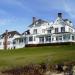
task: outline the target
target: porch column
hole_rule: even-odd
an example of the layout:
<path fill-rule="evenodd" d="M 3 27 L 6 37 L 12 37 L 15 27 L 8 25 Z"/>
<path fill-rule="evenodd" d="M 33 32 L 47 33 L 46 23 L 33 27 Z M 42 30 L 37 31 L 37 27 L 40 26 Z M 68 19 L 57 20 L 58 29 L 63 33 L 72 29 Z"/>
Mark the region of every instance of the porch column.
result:
<path fill-rule="evenodd" d="M 53 42 L 52 37 L 54 36 L 51 36 L 51 44 Z"/>
<path fill-rule="evenodd" d="M 25 44 L 28 44 L 28 37 L 25 37 Z"/>
<path fill-rule="evenodd" d="M 46 43 L 46 39 L 44 35 L 44 43 Z"/>
<path fill-rule="evenodd" d="M 20 44 L 20 39 L 18 39 L 18 44 Z"/>
<path fill-rule="evenodd" d="M 72 34 L 70 34 L 70 41 L 72 41 Z"/>
<path fill-rule="evenodd" d="M 62 42 L 64 42 L 63 35 L 62 36 Z"/>

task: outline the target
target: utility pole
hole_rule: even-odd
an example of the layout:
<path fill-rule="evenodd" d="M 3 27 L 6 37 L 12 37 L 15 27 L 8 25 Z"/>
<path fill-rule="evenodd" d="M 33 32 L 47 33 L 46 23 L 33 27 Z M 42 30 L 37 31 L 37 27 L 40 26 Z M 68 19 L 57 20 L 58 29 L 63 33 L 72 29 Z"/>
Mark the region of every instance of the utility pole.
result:
<path fill-rule="evenodd" d="M 6 30 L 4 37 L 4 49 L 6 50 L 7 49 L 8 37 L 8 30 Z"/>

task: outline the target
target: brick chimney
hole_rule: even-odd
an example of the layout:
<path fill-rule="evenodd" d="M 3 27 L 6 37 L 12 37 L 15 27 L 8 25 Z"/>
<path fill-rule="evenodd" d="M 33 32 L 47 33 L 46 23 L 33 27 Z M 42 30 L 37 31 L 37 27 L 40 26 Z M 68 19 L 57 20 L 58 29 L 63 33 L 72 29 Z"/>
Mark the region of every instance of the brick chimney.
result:
<path fill-rule="evenodd" d="M 58 13 L 58 17 L 61 18 L 62 18 L 62 13 Z"/>
<path fill-rule="evenodd" d="M 33 17 L 33 23 L 34 25 L 36 21 L 36 17 Z"/>
<path fill-rule="evenodd" d="M 8 30 L 5 31 L 4 40 L 4 49 L 6 50 L 7 49 L 7 45 L 8 37 Z"/>

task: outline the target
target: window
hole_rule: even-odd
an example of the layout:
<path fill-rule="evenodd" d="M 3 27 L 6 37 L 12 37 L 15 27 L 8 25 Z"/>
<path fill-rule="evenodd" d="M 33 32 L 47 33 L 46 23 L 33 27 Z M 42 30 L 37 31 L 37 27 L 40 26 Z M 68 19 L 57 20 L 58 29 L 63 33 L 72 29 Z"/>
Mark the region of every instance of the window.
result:
<path fill-rule="evenodd" d="M 59 40 L 62 40 L 62 36 L 59 36 Z"/>
<path fill-rule="evenodd" d="M 72 36 L 72 40 L 74 40 L 74 36 Z"/>
<path fill-rule="evenodd" d="M 57 35 L 56 37 L 56 41 L 58 41 L 59 40 Z"/>
<path fill-rule="evenodd" d="M 16 44 L 15 40 L 14 42 L 13 40 L 13 44 Z"/>
<path fill-rule="evenodd" d="M 70 35 L 69 34 L 65 34 L 64 36 L 63 34 L 63 40 L 69 40 L 70 39 Z"/>
<path fill-rule="evenodd" d="M 55 28 L 55 33 L 58 33 L 58 28 Z"/>
<path fill-rule="evenodd" d="M 19 40 L 19 43 L 22 43 L 23 41 L 23 39 L 21 37 Z"/>
<path fill-rule="evenodd" d="M 56 41 L 58 41 L 62 40 L 62 36 L 56 36 Z"/>
<path fill-rule="evenodd" d="M 46 41 L 52 42 L 51 41 L 51 36 L 46 36 Z"/>
<path fill-rule="evenodd" d="M 21 39 L 21 42 L 23 42 L 23 39 Z"/>
<path fill-rule="evenodd" d="M 33 41 L 33 37 L 29 37 L 29 41 Z"/>
<path fill-rule="evenodd" d="M 52 41 L 54 41 L 54 38 L 52 38 Z"/>
<path fill-rule="evenodd" d="M 28 37 L 25 37 L 24 40 L 24 42 L 26 42 L 26 38 Z"/>
<path fill-rule="evenodd" d="M 37 29 L 34 29 L 33 32 L 33 34 L 37 34 Z"/>
<path fill-rule="evenodd" d="M 44 42 L 44 37 L 39 37 L 39 42 L 42 43 Z"/>
<path fill-rule="evenodd" d="M 61 32 L 65 32 L 65 27 L 61 27 Z"/>
<path fill-rule="evenodd" d="M 51 30 L 47 30 L 48 33 L 51 33 Z"/>

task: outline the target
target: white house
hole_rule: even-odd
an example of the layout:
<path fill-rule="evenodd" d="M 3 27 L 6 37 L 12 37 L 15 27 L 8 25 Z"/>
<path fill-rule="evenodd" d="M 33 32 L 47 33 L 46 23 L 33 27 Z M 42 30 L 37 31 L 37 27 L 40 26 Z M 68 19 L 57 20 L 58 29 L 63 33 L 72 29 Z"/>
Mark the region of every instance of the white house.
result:
<path fill-rule="evenodd" d="M 1 35 L 0 36 L 0 49 L 11 49 L 15 48 L 14 45 L 15 42 L 14 41 L 15 38 L 19 38 L 21 34 L 19 32 L 15 31 L 8 32 L 6 29 L 6 32 Z M 7 37 L 6 38 L 6 36 L 7 36 Z"/>
<path fill-rule="evenodd" d="M 22 34 L 20 34 L 20 33 L 16 31 L 6 32 L 7 34 L 6 36 L 5 33 L 1 35 L 0 42 L 0 49 L 5 49 L 5 48 L 9 49 L 18 48 L 22 48 L 26 46 L 24 45 L 31 45 L 44 44 L 59 43 L 60 43 L 75 42 L 75 30 L 74 26 L 70 20 L 66 19 L 65 20 L 62 16 L 62 13 L 58 13 L 58 15 L 55 21 L 53 22 L 48 22 L 44 20 L 40 19 L 36 19 L 34 16 L 33 19 L 32 25 L 31 23 L 28 27 L 28 30 L 26 31 Z"/>
<path fill-rule="evenodd" d="M 75 42 L 75 30 L 73 25 L 71 21 L 67 19 L 63 19 L 62 14 L 63 13 L 58 13 L 58 15 L 55 21 L 54 22 L 50 22 L 50 23 L 41 19 L 39 19 L 37 20 L 34 16 L 33 18 L 33 22 L 30 26 L 29 24 L 28 31 L 30 33 L 26 34 L 25 32 L 26 44 L 42 44 L 51 43 L 55 43 L 70 42 Z"/>

